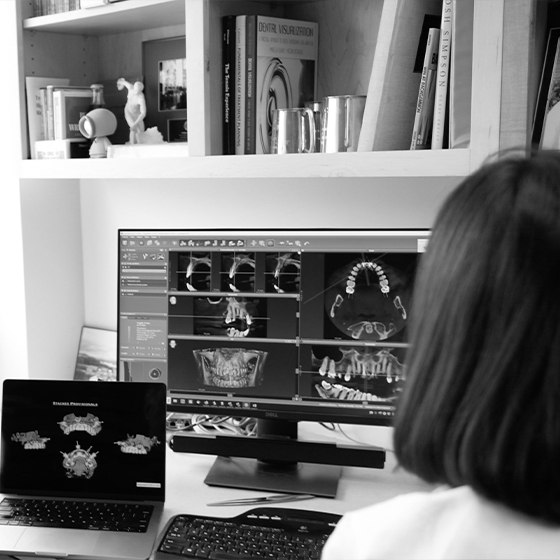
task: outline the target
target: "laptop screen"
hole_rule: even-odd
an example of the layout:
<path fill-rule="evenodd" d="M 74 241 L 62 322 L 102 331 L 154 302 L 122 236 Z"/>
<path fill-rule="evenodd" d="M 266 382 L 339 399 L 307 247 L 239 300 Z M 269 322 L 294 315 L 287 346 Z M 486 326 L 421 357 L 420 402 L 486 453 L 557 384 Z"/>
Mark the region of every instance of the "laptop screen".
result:
<path fill-rule="evenodd" d="M 166 389 L 163 383 L 118 383 L 42 380 L 5 380 L 3 384 L 0 489 L 3 493 L 64 497 L 163 501 L 165 494 L 165 463 L 166 441 L 165 435 Z"/>

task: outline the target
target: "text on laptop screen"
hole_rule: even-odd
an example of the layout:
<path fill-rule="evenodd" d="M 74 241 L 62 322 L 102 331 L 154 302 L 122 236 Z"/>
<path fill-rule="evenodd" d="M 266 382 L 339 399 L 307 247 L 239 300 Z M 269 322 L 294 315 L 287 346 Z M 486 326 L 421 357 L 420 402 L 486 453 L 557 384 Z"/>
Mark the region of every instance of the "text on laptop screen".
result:
<path fill-rule="evenodd" d="M 0 476 L 1 492 L 58 496 L 147 500 L 163 500 L 165 492 L 165 416 L 166 412 L 165 387 L 162 383 L 135 384 L 70 381 L 22 380 L 5 380 L 3 391 L 2 422 L 2 462 Z"/>

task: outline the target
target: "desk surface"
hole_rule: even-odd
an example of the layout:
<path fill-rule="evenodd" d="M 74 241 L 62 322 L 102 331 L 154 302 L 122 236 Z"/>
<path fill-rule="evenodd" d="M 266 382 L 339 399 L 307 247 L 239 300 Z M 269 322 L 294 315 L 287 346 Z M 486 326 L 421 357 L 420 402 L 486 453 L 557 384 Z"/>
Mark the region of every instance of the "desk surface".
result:
<path fill-rule="evenodd" d="M 167 490 L 163 522 L 173 515 L 185 513 L 223 517 L 234 516 L 256 506 L 230 506 L 208 507 L 208 503 L 244 497 L 269 495 L 271 492 L 263 492 L 206 486 L 204 480 L 216 456 L 185 453 L 177 453 L 167 449 Z M 332 512 L 340 514 L 391 498 L 400 494 L 417 491 L 426 491 L 432 489 L 429 485 L 401 469 L 395 470 L 396 463 L 392 453 L 387 451 L 387 460 L 384 469 L 372 469 L 349 467 L 344 467 L 335 499 L 315 498 L 304 501 L 278 504 L 278 507 L 292 507 Z"/>

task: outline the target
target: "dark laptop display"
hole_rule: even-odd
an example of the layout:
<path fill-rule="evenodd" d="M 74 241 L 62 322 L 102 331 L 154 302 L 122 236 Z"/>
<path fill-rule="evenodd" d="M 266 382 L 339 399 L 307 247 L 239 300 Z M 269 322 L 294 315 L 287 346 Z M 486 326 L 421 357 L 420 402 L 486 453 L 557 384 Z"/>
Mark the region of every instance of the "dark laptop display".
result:
<path fill-rule="evenodd" d="M 0 492 L 46 496 L 163 501 L 165 494 L 165 385 L 158 383 L 139 384 L 125 383 L 99 383 L 71 381 L 5 380 L 3 393 Z"/>

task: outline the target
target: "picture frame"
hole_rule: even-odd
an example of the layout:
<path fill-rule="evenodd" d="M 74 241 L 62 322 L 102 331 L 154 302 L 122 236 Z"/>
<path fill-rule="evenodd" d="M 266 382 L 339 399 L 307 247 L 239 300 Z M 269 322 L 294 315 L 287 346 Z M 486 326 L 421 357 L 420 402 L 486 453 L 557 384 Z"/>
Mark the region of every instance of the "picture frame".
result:
<path fill-rule="evenodd" d="M 187 100 L 186 77 L 186 40 L 183 36 L 165 39 L 146 41 L 142 45 L 142 58 L 147 114 L 145 120 L 146 129 L 156 126 L 166 142 L 187 141 L 186 127 L 187 113 L 186 106 Z M 177 133 L 177 123 L 180 119 L 182 134 Z"/>
<path fill-rule="evenodd" d="M 538 93 L 532 132 L 532 143 L 534 147 L 560 149 L 560 134 L 555 134 L 556 128 L 560 131 L 560 103 L 554 112 L 550 113 L 560 100 L 560 27 L 553 27 L 549 32 Z M 557 136 L 556 140 L 552 140 L 552 136 Z"/>
<path fill-rule="evenodd" d="M 95 328 L 84 326 L 82 329 L 78 351 L 74 376 L 74 380 L 81 381 L 117 381 L 117 335 L 116 331 Z"/>

